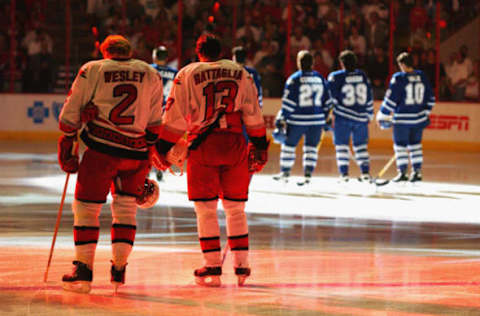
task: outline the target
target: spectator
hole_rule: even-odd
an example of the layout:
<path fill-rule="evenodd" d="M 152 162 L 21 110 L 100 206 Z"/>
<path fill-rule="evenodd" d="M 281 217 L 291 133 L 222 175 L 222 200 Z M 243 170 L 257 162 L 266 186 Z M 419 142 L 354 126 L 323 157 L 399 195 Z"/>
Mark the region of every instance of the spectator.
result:
<path fill-rule="evenodd" d="M 49 93 L 53 91 L 54 84 L 56 71 L 56 65 L 52 53 L 48 49 L 48 43 L 45 41 L 41 41 L 41 49 L 39 53 L 32 56 L 29 62 L 29 68 L 26 72 L 27 77 L 29 78 L 28 82 L 29 82 L 28 86 L 23 90 L 27 92 L 42 93 Z"/>
<path fill-rule="evenodd" d="M 372 24 L 375 17 L 373 17 L 372 13 L 375 13 L 376 18 L 381 19 L 383 22 L 387 19 L 389 11 L 388 10 L 383 3 L 380 2 L 380 0 L 369 0 L 367 4 L 362 5 L 362 9 L 361 10 L 367 23 L 368 24 Z"/>
<path fill-rule="evenodd" d="M 351 29 L 351 34 L 348 39 L 348 43 L 352 50 L 355 54 L 358 59 L 358 63 L 361 65 L 364 64 L 364 60 L 367 52 L 366 41 L 365 37 L 361 34 L 360 35 L 358 29 L 354 24 Z"/>
<path fill-rule="evenodd" d="M 272 50 L 268 41 L 264 40 L 262 40 L 260 44 L 261 46 L 259 50 L 254 54 L 254 57 L 252 61 L 253 67 L 258 68 L 259 64 L 264 57 L 269 55 L 270 54 Z"/>
<path fill-rule="evenodd" d="M 250 15 L 251 14 L 246 14 L 244 20 L 244 25 L 237 30 L 236 34 L 236 38 L 239 39 L 243 37 L 251 37 L 257 44 L 260 40 L 261 33 L 260 31 L 257 27 L 252 24 L 252 19 Z"/>
<path fill-rule="evenodd" d="M 151 50 L 147 45 L 146 39 L 142 37 L 138 39 L 137 46 L 136 46 L 133 51 L 133 56 L 134 58 L 139 59 L 148 63 L 152 63 L 152 59 Z"/>
<path fill-rule="evenodd" d="M 146 13 L 145 14 L 145 9 L 143 5 L 140 1 L 141 0 L 127 0 L 126 3 L 126 9 L 125 9 L 127 17 L 128 18 L 130 23 L 132 23 L 136 19 L 143 19 Z"/>
<path fill-rule="evenodd" d="M 326 64 L 323 59 L 322 54 L 317 52 L 317 53 L 314 54 L 314 59 L 313 70 L 317 71 L 319 73 L 325 78 L 327 77 L 330 71 L 330 69 Z"/>
<path fill-rule="evenodd" d="M 332 69 L 334 62 L 334 60 L 330 51 L 325 46 L 323 41 L 319 39 L 318 39 L 314 41 L 313 46 L 313 50 L 315 53 L 315 55 L 320 55 L 322 59 L 324 64 L 327 66 L 328 70 Z"/>
<path fill-rule="evenodd" d="M 385 50 L 381 47 L 374 48 L 374 53 L 367 64 L 368 74 L 371 81 L 374 99 L 378 100 L 383 98 L 387 80 L 389 72 L 389 66 L 388 61 L 386 57 Z"/>
<path fill-rule="evenodd" d="M 480 62 L 478 61 L 477 61 L 474 66 L 472 74 L 468 77 L 466 87 L 465 94 L 465 98 L 470 101 L 474 101 L 476 102 L 480 101 Z"/>
<path fill-rule="evenodd" d="M 432 84 L 432 89 L 434 89 L 435 91 L 436 85 L 436 54 L 434 49 L 430 49 L 426 51 L 426 61 L 427 62 L 423 63 L 424 72 L 429 80 Z M 445 85 L 446 75 L 444 67 L 442 63 L 441 62 L 439 66 L 440 68 L 439 74 L 440 91 L 444 91 Z"/>
<path fill-rule="evenodd" d="M 369 51 L 372 52 L 375 47 L 379 47 L 384 45 L 388 38 L 388 28 L 386 24 L 382 21 L 381 21 L 377 12 L 375 11 L 370 13 L 370 22 L 367 26 L 366 33 L 366 37 Z"/>
<path fill-rule="evenodd" d="M 409 17 L 410 25 L 410 32 L 414 34 L 417 30 L 421 30 L 424 31 L 428 21 L 428 14 L 426 9 L 422 4 L 423 0 L 417 0 L 415 1 L 415 5 L 410 11 Z"/>
<path fill-rule="evenodd" d="M 469 64 L 465 60 L 465 56 L 460 51 L 456 55 L 456 59 L 452 66 L 451 66 L 450 70 L 448 74 L 449 75 L 450 89 L 452 96 L 452 101 L 460 101 L 464 100 L 467 80 L 470 75 L 469 70 Z"/>
<path fill-rule="evenodd" d="M 262 77 L 262 88 L 264 97 L 271 97 L 269 98 L 277 97 L 281 97 L 282 93 L 283 85 L 283 79 L 280 71 L 279 70 L 279 66 L 275 63 L 274 59 L 268 59 L 264 58 L 264 65 L 260 73 Z"/>

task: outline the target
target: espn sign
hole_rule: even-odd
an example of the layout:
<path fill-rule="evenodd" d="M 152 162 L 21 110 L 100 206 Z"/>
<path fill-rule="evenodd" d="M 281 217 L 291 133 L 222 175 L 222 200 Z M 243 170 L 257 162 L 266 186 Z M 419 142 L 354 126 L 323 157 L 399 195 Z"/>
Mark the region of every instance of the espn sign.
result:
<path fill-rule="evenodd" d="M 443 130 L 450 130 L 455 129 L 459 131 L 469 131 L 469 116 L 443 115 L 435 115 L 431 114 L 430 117 L 431 124 L 426 128 L 430 129 Z"/>

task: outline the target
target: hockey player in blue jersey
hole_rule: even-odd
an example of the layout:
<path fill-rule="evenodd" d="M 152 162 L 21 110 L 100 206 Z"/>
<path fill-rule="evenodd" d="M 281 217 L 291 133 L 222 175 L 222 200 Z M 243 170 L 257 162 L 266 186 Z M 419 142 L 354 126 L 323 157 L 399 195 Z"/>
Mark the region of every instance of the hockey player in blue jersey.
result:
<path fill-rule="evenodd" d="M 329 88 L 335 105 L 333 111 L 335 119 L 334 130 L 334 141 L 336 153 L 336 159 L 341 181 L 344 182 L 348 181 L 350 154 L 350 138 L 352 138 L 352 142 L 355 160 L 361 171 L 360 181 L 370 182 L 370 167 L 369 154 L 367 148 L 369 137 L 368 124 L 373 118 L 373 101 L 371 85 L 369 80 L 366 75 L 362 70 L 356 69 L 357 63 L 356 55 L 351 50 L 345 50 L 339 54 L 339 62 L 342 69 L 329 74 L 328 79 Z"/>
<path fill-rule="evenodd" d="M 166 101 L 170 92 L 177 70 L 171 67 L 167 66 L 168 51 L 165 46 L 159 46 L 154 48 L 152 52 L 152 57 L 153 63 L 150 65 L 158 71 L 162 79 L 163 87 L 163 110 L 165 109 Z M 163 177 L 163 174 L 161 170 L 157 170 L 156 176 L 158 181 L 161 181 Z"/>
<path fill-rule="evenodd" d="M 295 161 L 295 149 L 302 136 L 304 136 L 303 157 L 304 180 L 297 184 L 301 185 L 309 183 L 313 172 L 317 162 L 317 146 L 326 123 L 326 118 L 333 104 L 328 88 L 326 80 L 317 72 L 312 70 L 313 60 L 312 54 L 308 50 L 303 50 L 297 53 L 297 66 L 299 70 L 291 75 L 287 80 L 285 84 L 282 100 L 282 105 L 277 117 L 275 124 L 277 128 L 281 128 L 286 127 L 287 135 L 285 142 L 281 145 L 280 162 L 281 173 L 273 177 L 276 180 L 287 182 L 290 175 L 291 169 Z"/>
<path fill-rule="evenodd" d="M 377 114 L 377 121 L 381 127 L 386 122 L 392 121 L 393 127 L 393 138 L 398 174 L 392 181 L 397 183 L 406 181 L 415 182 L 422 180 L 422 172 L 421 172 L 423 160 L 422 139 L 423 130 L 429 125 L 429 115 L 435 103 L 435 98 L 428 80 L 422 71 L 413 68 L 413 61 L 411 55 L 406 52 L 402 52 L 397 58 L 397 62 L 401 71 L 394 74 L 391 79 L 389 87 L 386 93 L 380 109 Z M 407 172 L 409 161 L 409 157 L 413 170 L 408 178 Z"/>
<path fill-rule="evenodd" d="M 252 77 L 256 86 L 258 95 L 258 99 L 261 109 L 263 105 L 263 95 L 261 83 L 261 78 L 258 72 L 253 68 L 245 65 L 246 57 L 247 57 L 247 53 L 244 47 L 242 46 L 237 46 L 232 49 L 232 60 L 237 63 L 243 66 Z"/>
<path fill-rule="evenodd" d="M 154 48 L 152 52 L 152 57 L 153 63 L 150 65 L 158 71 L 162 78 L 164 99 L 163 105 L 165 108 L 166 100 L 170 92 L 177 70 L 171 67 L 167 66 L 167 62 L 168 52 L 165 46 L 159 46 Z"/>

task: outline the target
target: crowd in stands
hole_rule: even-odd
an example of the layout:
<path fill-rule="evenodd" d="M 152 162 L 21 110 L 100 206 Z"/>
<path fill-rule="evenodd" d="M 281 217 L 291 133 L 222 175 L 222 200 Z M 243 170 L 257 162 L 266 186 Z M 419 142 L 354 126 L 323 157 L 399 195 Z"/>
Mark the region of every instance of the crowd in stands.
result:
<path fill-rule="evenodd" d="M 290 55 L 286 56 L 288 13 L 287 0 L 250 0 L 238 1 L 237 26 L 233 26 L 233 0 L 220 0 L 216 9 L 213 1 L 183 0 L 182 31 L 182 66 L 195 60 L 194 45 L 195 39 L 206 30 L 219 34 L 225 45 L 224 57 L 230 58 L 232 46 L 243 45 L 248 51 L 247 65 L 256 68 L 262 76 L 262 84 L 265 97 L 281 97 L 285 78 L 295 70 L 295 56 L 300 49 L 308 49 L 314 54 L 316 70 L 325 76 L 339 67 L 337 57 L 341 49 L 350 48 L 358 55 L 360 68 L 366 71 L 372 82 L 375 99 L 381 99 L 388 84 L 390 69 L 389 58 L 390 0 L 344 0 L 343 25 L 339 25 L 340 0 L 292 0 L 291 20 Z M 85 29 L 96 28 L 88 51 L 77 59 L 78 64 L 101 57 L 93 42 L 115 33 L 127 35 L 134 47 L 134 57 L 150 62 L 152 49 L 159 45 L 167 46 L 172 63 L 177 59 L 177 26 L 178 0 L 87 0 L 83 7 L 86 18 Z M 15 66 L 16 76 L 22 84 L 16 91 L 27 92 L 52 92 L 58 65 L 52 54 L 56 34 L 49 34 L 42 6 L 46 1 L 17 1 Z M 394 54 L 406 49 L 412 52 L 416 63 L 415 68 L 424 70 L 434 86 L 436 77 L 435 24 L 437 0 L 393 0 L 393 11 L 395 27 Z M 479 61 L 468 56 L 468 46 L 464 45 L 451 53 L 448 61 L 439 65 L 439 91 L 441 100 L 479 100 Z M 449 0 L 440 2 L 440 16 L 442 23 L 442 39 L 446 38 L 466 23 L 473 20 L 480 11 L 480 3 L 475 0 Z M 9 1 L 0 1 L 0 90 L 8 91 L 11 46 L 9 18 Z M 57 45 L 63 49 L 64 43 L 57 40 Z M 339 34 L 343 28 L 343 39 Z"/>

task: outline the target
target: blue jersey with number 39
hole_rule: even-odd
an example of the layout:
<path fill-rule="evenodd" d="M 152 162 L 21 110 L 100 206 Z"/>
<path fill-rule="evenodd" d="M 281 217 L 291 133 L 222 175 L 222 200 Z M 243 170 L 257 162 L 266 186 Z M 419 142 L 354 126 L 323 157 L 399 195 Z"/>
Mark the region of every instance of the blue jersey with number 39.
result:
<path fill-rule="evenodd" d="M 357 69 L 348 73 L 346 70 L 341 70 L 330 73 L 328 77 L 328 82 L 331 94 L 335 104 L 334 113 L 336 117 L 340 116 L 348 120 L 356 122 L 366 123 L 373 118 L 373 101 L 371 87 L 369 80 L 363 71 Z"/>
<path fill-rule="evenodd" d="M 428 80 L 422 71 L 415 70 L 411 72 L 398 72 L 393 75 L 381 106 L 380 111 L 387 116 L 393 113 L 392 124 L 415 127 L 426 123 L 429 115 L 435 103 L 435 98 Z"/>
<path fill-rule="evenodd" d="M 286 82 L 282 99 L 281 116 L 285 119 L 288 124 L 306 126 L 325 125 L 325 116 L 333 105 L 326 81 L 317 71 L 303 71 L 299 70 L 291 75 Z"/>

